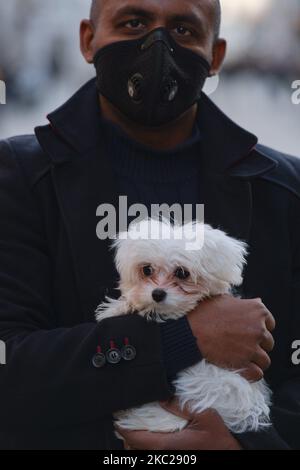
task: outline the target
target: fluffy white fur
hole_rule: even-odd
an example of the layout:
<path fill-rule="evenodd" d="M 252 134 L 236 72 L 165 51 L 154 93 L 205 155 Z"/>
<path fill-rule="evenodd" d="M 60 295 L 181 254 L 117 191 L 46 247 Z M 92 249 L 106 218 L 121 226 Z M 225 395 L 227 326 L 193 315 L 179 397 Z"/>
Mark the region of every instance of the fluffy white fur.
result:
<path fill-rule="evenodd" d="M 204 298 L 230 292 L 231 287 L 240 285 L 247 252 L 245 243 L 231 238 L 222 231 L 197 222 L 188 223 L 183 226 L 170 224 L 166 219 L 161 220 L 147 219 L 137 224 L 131 225 L 127 233 L 120 234 L 114 245 L 116 252 L 115 262 L 120 276 L 119 287 L 122 295 L 117 301 L 109 298 L 97 308 L 96 315 L 98 323 L 106 318 L 130 313 L 142 315 L 150 321 L 162 322 L 168 319 L 177 319 L 187 314 Z M 180 372 L 174 382 L 177 397 L 182 407 L 187 405 L 192 412 L 201 412 L 209 408 L 215 409 L 223 419 L 227 427 L 234 433 L 242 433 L 246 431 L 257 431 L 269 425 L 270 390 L 264 380 L 254 383 L 249 383 L 236 371 L 222 369 L 203 360 L 197 364 Z M 129 430 L 146 430 L 160 432 L 175 432 L 186 427 L 187 421 L 164 410 L 155 402 L 128 410 L 120 411 L 114 416 L 118 425 Z M 162 302 L 155 302 L 151 294 L 156 287 L 162 289 L 168 294 Z M 191 275 L 186 279 L 178 279 L 174 274 L 179 267 L 187 271 Z M 144 266 L 151 266 L 152 276 L 145 276 L 143 270 Z M 187 246 L 194 239 L 194 250 L 188 250 Z"/>

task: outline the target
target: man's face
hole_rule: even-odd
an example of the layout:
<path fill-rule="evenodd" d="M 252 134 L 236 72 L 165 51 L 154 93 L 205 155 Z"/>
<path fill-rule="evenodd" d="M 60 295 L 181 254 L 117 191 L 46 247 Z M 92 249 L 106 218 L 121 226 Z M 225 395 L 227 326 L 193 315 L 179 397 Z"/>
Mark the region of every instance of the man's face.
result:
<path fill-rule="evenodd" d="M 221 64 L 225 53 L 225 47 L 222 48 L 221 54 L 218 54 L 218 45 L 215 40 L 215 18 L 214 1 L 210 0 L 99 0 L 99 13 L 90 23 L 87 19 L 81 23 L 81 50 L 87 62 L 91 63 L 97 50 L 111 43 L 124 40 L 137 39 L 157 28 L 162 27 L 166 28 L 179 45 L 190 49 L 206 58 L 213 66 L 216 59 L 215 69 Z M 221 57 L 213 58 L 217 54 Z M 211 70 L 213 73 L 218 70 Z"/>

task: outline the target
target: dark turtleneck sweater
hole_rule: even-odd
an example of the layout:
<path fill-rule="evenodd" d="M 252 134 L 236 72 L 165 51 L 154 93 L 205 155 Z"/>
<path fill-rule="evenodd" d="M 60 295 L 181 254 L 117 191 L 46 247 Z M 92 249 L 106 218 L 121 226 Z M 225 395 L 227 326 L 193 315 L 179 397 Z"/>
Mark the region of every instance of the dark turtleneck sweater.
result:
<path fill-rule="evenodd" d="M 149 216 L 151 212 L 151 204 L 180 204 L 183 208 L 183 204 L 196 204 L 201 202 L 199 183 L 199 173 L 201 169 L 201 133 L 198 127 L 196 119 L 192 134 L 188 140 L 171 150 L 154 150 L 129 138 L 125 132 L 118 126 L 102 117 L 103 140 L 106 152 L 111 162 L 116 180 L 119 195 L 128 197 L 128 207 L 133 204 L 142 203 L 147 207 Z M 178 372 L 199 362 L 202 357 L 186 316 L 176 321 L 170 320 L 160 325 L 163 356 L 168 378 L 171 382 Z M 192 215 L 195 216 L 194 206 Z"/>

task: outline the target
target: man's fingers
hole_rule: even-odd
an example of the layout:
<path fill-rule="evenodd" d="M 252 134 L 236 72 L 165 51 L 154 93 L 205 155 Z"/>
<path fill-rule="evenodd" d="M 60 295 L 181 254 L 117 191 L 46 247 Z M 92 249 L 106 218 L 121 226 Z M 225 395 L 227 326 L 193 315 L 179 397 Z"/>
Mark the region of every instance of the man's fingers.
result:
<path fill-rule="evenodd" d="M 197 450 L 228 449 L 230 442 L 236 448 L 237 444 L 231 435 L 220 415 L 215 410 L 209 409 L 201 413 L 194 414 L 194 418 L 182 431 L 165 433 L 159 433 L 144 431 L 127 431 L 115 425 L 116 430 L 125 439 L 127 448 L 138 450 Z"/>
<path fill-rule="evenodd" d="M 186 406 L 182 409 L 177 398 L 174 398 L 168 401 L 160 401 L 159 403 L 162 408 L 171 413 L 188 421 L 190 421 L 194 416 L 189 410 L 187 406 Z"/>
<path fill-rule="evenodd" d="M 275 319 L 269 310 L 267 310 L 268 314 L 267 314 L 265 322 L 266 326 L 266 327 L 270 332 L 274 331 L 275 327 L 276 327 L 276 323 Z"/>
<path fill-rule="evenodd" d="M 255 298 L 257 299 L 252 299 L 258 301 L 263 305 L 263 306 L 266 318 L 265 319 L 266 328 L 271 332 L 275 329 L 276 325 L 276 323 L 275 319 L 272 314 L 263 303 L 262 299 L 260 298 Z"/>
<path fill-rule="evenodd" d="M 131 449 L 138 450 L 207 450 L 207 443 L 205 440 L 207 433 L 202 431 L 197 428 L 196 422 L 191 428 L 188 427 L 181 431 L 170 433 L 157 433 L 145 431 L 124 431 L 117 428 L 118 432 L 126 437 L 127 444 Z M 215 440 L 214 435 L 212 440 Z"/>
<path fill-rule="evenodd" d="M 129 431 L 119 427 L 116 424 L 115 427 L 119 434 L 123 436 L 128 446 L 133 449 L 140 450 L 157 450 L 164 449 L 167 441 L 168 435 L 167 433 L 157 433 L 146 431 Z"/>
<path fill-rule="evenodd" d="M 254 355 L 252 360 L 260 369 L 264 371 L 268 369 L 269 368 L 271 364 L 271 360 L 269 356 L 264 350 L 260 348 Z"/>
<path fill-rule="evenodd" d="M 124 449 L 127 450 L 133 450 L 129 445 L 126 440 L 125 442 L 124 440 Z"/>
<path fill-rule="evenodd" d="M 207 423 L 218 422 L 222 422 L 222 418 L 219 415 L 216 410 L 212 409 L 208 409 L 199 413 L 192 413 L 186 404 L 182 410 L 176 397 L 168 401 L 160 401 L 159 403 L 162 408 L 171 413 L 188 421 L 187 428 L 192 428 L 196 425 L 199 429 L 201 426 L 204 430 Z"/>
<path fill-rule="evenodd" d="M 260 345 L 266 352 L 271 352 L 274 348 L 275 343 L 272 335 L 268 330 L 265 334 L 263 339 Z"/>
<path fill-rule="evenodd" d="M 200 413 L 194 414 L 193 417 L 192 421 L 187 425 L 186 429 L 196 429 L 199 431 L 205 431 L 208 429 L 213 427 L 216 431 L 220 424 L 223 428 L 225 426 L 223 420 L 216 410 L 212 409 L 208 409 Z"/>
<path fill-rule="evenodd" d="M 264 376 L 262 369 L 260 367 L 253 363 L 251 363 L 247 368 L 243 369 L 240 373 L 244 378 L 250 382 L 256 382 L 262 379 Z"/>

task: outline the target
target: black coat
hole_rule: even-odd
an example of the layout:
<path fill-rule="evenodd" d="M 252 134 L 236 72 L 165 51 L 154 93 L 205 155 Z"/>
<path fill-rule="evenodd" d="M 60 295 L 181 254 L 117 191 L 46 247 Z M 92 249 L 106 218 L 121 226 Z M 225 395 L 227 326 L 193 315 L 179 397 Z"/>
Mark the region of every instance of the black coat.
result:
<path fill-rule="evenodd" d="M 64 105 L 49 116 L 50 125 L 36 129 L 36 135 L 16 137 L 0 142 L 0 338 L 7 343 L 7 366 L 0 366 L 0 447 L 6 449 L 38 448 L 91 449 L 114 449 L 120 445 L 113 435 L 111 415 L 114 411 L 171 397 L 173 390 L 168 383 L 163 365 L 159 327 L 138 316 L 128 316 L 106 320 L 98 326 L 94 319 L 94 309 L 116 283 L 117 277 L 108 243 L 96 238 L 96 209 L 103 202 L 116 204 L 118 196 L 109 161 L 101 151 L 101 129 L 99 125 L 99 108 L 94 80 L 87 84 Z M 206 221 L 249 243 L 250 250 L 243 288 L 245 297 L 261 297 L 275 317 L 277 324 L 275 334 L 276 346 L 272 354 L 272 365 L 266 376 L 274 392 L 273 418 L 276 430 L 267 445 L 262 436 L 249 437 L 248 447 L 281 446 L 300 448 L 300 369 L 291 362 L 293 340 L 300 339 L 300 160 L 258 145 L 256 137 L 232 123 L 204 94 L 201 100 L 200 127 L 204 135 L 203 154 L 205 164 L 201 184 Z M 137 349 L 137 358 L 97 369 L 91 364 L 98 345 L 107 351 L 112 338 L 120 346 L 126 336 Z"/>

